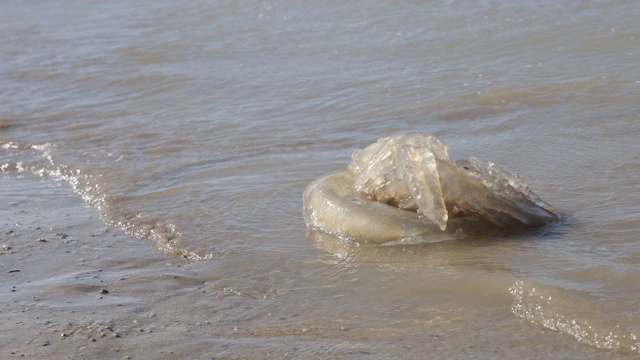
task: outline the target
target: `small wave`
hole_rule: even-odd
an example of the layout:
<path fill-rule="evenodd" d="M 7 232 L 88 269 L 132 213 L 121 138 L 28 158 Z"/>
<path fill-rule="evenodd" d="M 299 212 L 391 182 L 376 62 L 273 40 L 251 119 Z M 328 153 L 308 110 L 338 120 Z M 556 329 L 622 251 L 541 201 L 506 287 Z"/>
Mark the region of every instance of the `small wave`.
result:
<path fill-rule="evenodd" d="M 192 261 L 207 260 L 211 255 L 203 256 L 176 246 L 177 240 L 181 235 L 174 224 L 166 223 L 158 219 L 149 217 L 142 213 L 129 209 L 122 209 L 116 205 L 117 196 L 111 195 L 105 190 L 110 187 L 102 180 L 103 175 L 99 173 L 93 173 L 72 167 L 61 163 L 55 159 L 56 145 L 49 143 L 30 145 L 12 141 L 0 141 L 0 149 L 5 151 L 6 159 L 0 158 L 0 173 L 15 174 L 32 174 L 45 178 L 69 184 L 75 193 L 79 195 L 87 205 L 97 209 L 101 219 L 106 225 L 116 227 L 135 237 L 152 241 L 159 250 L 167 255 L 185 258 Z"/>
<path fill-rule="evenodd" d="M 580 342 L 602 349 L 625 352 L 640 353 L 640 341 L 638 337 L 638 324 L 630 324 L 628 319 L 620 318 L 611 314 L 597 304 L 567 290 L 555 287 L 538 284 L 531 280 L 517 280 L 515 284 L 509 289 L 513 297 L 512 313 L 517 316 L 528 321 L 533 324 L 574 337 Z"/>

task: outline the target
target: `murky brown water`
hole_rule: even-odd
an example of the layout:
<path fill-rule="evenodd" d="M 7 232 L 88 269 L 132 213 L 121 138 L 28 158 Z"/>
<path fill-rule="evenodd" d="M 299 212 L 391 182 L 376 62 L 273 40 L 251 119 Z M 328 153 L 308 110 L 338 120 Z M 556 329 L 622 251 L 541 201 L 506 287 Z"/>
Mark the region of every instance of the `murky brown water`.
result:
<path fill-rule="evenodd" d="M 103 246 L 88 240 L 61 245 L 57 251 L 32 251 L 30 281 L 42 280 L 54 291 L 62 291 L 80 280 L 59 274 L 80 271 L 79 259 L 63 270 L 51 258 L 66 262 L 75 252 L 95 253 L 95 266 L 115 276 L 131 273 L 126 293 L 151 314 L 148 325 L 163 329 L 140 340 L 151 350 L 137 357 L 158 358 L 160 349 L 178 349 L 182 357 L 311 358 L 345 357 L 382 358 L 634 358 L 638 353 L 640 329 L 640 193 L 637 186 L 640 173 L 640 6 L 634 2 L 488 3 L 405 1 L 370 2 L 226 1 L 177 3 L 166 1 L 121 3 L 60 1 L 4 1 L 0 7 L 0 94 L 1 242 L 26 249 L 20 242 L 42 229 L 63 229 L 71 222 L 54 208 L 73 208 L 76 238 L 101 226 L 122 242 Z M 562 222 L 535 232 L 414 246 L 359 246 L 307 230 L 302 219 L 302 191 L 316 177 L 346 168 L 352 153 L 381 137 L 397 133 L 432 132 L 452 147 L 452 159 L 476 155 L 524 176 L 536 193 L 566 216 Z M 16 273 L 6 273 L 19 260 L 6 249 L 0 263 L 4 288 L 14 286 Z M 17 292 L 3 295 L 3 308 L 11 313 L 27 301 Z M 114 307 L 100 313 L 118 324 L 125 322 Z M 80 356 L 79 347 L 68 347 L 58 357 Z M 54 300 L 40 302 L 39 312 L 56 308 Z M 46 214 L 38 215 L 40 197 L 48 198 Z M 183 281 L 167 281 L 179 265 Z"/>

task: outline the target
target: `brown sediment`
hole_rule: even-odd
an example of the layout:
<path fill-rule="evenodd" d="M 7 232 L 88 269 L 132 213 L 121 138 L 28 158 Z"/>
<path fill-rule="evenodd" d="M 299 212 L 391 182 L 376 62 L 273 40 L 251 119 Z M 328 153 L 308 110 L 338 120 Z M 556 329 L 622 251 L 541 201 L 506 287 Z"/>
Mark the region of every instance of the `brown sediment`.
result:
<path fill-rule="evenodd" d="M 94 211 L 83 206 L 72 193 L 52 199 L 37 194 L 42 184 L 39 179 L 30 180 L 21 178 L 12 191 L 25 194 L 8 207 L 0 208 L 0 221 L 7 226 L 0 234 L 0 287 L 4 294 L 0 299 L 0 358 L 55 359 L 128 359 L 225 358 L 243 359 L 302 358 L 461 358 L 473 355 L 477 358 L 487 358 L 500 350 L 501 358 L 518 358 L 525 352 L 530 355 L 529 348 L 518 352 L 517 344 L 531 343 L 537 354 L 542 354 L 555 344 L 563 354 L 571 353 L 585 359 L 603 358 L 602 353 L 588 351 L 571 341 L 530 329 L 529 325 L 518 322 L 509 312 L 509 297 L 498 310 L 491 306 L 484 308 L 474 290 L 474 304 L 480 301 L 479 311 L 496 311 L 493 324 L 477 318 L 477 312 L 466 315 L 448 306 L 436 284 L 434 292 L 426 294 L 422 309 L 409 309 L 404 300 L 380 297 L 374 304 L 393 307 L 399 315 L 388 322 L 381 322 L 376 313 L 380 308 L 340 303 L 333 299 L 317 299 L 305 289 L 286 289 L 282 292 L 226 278 L 226 268 L 216 267 L 216 261 L 194 264 L 157 253 L 149 242 L 134 238 L 102 224 Z M 512 333 L 497 346 L 493 337 L 474 337 L 492 326 L 508 327 Z M 468 281 L 498 287 L 512 280 L 480 274 Z M 332 318 L 327 310 L 317 308 L 322 304 L 335 304 Z M 447 281 L 429 278 L 432 283 L 440 281 L 442 287 L 451 286 Z M 635 358 L 626 354 L 614 354 L 619 359 Z M 338 290 L 332 293 L 338 295 L 350 289 Z M 458 346 L 458 339 L 464 339 L 465 343 Z M 46 243 L 33 240 L 47 238 Z"/>
<path fill-rule="evenodd" d="M 0 278 L 0 286 L 6 294 L 0 298 L 0 358 L 36 358 L 59 359 L 82 358 L 104 359 L 121 358 L 147 358 L 170 359 L 181 354 L 177 351 L 168 349 L 174 344 L 169 340 L 176 337 L 176 331 L 170 327 L 180 321 L 161 319 L 156 315 L 160 310 L 153 304 L 166 297 L 166 288 L 153 288 L 148 279 L 168 273 L 174 274 L 175 283 L 193 276 L 179 264 L 166 265 L 167 258 L 155 252 L 149 244 L 106 227 L 71 194 L 62 203 L 37 196 L 26 196 L 8 207 L 0 209 L 0 221 L 11 227 L 0 233 L 0 267 L 7 275 Z M 183 291 L 198 293 L 197 288 L 185 286 Z M 115 266 L 117 259 L 129 259 L 128 263 Z M 32 185 L 37 188 L 40 180 L 33 180 Z M 96 234 L 91 238 L 88 233 Z"/>

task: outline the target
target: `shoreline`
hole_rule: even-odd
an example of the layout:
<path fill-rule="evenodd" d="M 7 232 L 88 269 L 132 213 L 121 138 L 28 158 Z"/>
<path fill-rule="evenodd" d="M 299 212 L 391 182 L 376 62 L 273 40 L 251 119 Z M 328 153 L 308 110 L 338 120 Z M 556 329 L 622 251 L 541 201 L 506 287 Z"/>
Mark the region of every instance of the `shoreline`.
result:
<path fill-rule="evenodd" d="M 634 358 L 635 354 L 603 351 L 584 345 L 567 336 L 539 328 L 514 318 L 507 306 L 497 307 L 479 302 L 473 312 L 461 317 L 451 303 L 435 303 L 443 309 L 424 308 L 431 314 L 428 322 L 399 318 L 393 323 L 371 328 L 380 322 L 362 317 L 347 317 L 351 313 L 369 314 L 365 309 L 336 307 L 333 318 L 325 318 L 304 289 L 264 297 L 242 290 L 246 284 L 226 279 L 232 269 L 226 269 L 224 261 L 189 263 L 182 259 L 170 258 L 154 249 L 151 243 L 130 236 L 101 222 L 95 209 L 86 207 L 67 185 L 34 177 L 13 178 L 0 175 L 0 185 L 9 205 L 0 209 L 0 273 L 2 295 L 0 299 L 0 357 L 7 359 L 243 359 L 341 358 L 360 359 L 397 358 L 490 358 L 516 359 L 526 355 L 532 358 L 547 358 L 552 347 L 554 359 L 569 355 L 587 359 Z M 508 329 L 510 336 L 499 340 L 483 333 L 493 327 Z M 289 306 L 307 302 L 310 307 Z"/>
<path fill-rule="evenodd" d="M 0 296 L 0 313 L 1 353 L 3 358 L 46 358 L 50 359 L 91 358 L 95 359 L 140 358 L 169 359 L 189 354 L 167 349 L 177 334 L 160 316 L 156 305 L 171 290 L 192 292 L 203 284 L 195 279 L 194 274 L 184 269 L 182 261 L 168 258 L 155 252 L 149 243 L 129 236 L 117 229 L 109 228 L 98 219 L 96 210 L 88 208 L 63 184 L 35 178 L 12 179 L 5 176 L 0 178 L 0 182 L 5 189 L 13 188 L 7 195 L 9 206 L 0 210 L 0 218 L 4 229 L 0 235 L 0 267 L 4 296 Z M 150 288 L 150 284 L 165 284 L 164 288 Z"/>

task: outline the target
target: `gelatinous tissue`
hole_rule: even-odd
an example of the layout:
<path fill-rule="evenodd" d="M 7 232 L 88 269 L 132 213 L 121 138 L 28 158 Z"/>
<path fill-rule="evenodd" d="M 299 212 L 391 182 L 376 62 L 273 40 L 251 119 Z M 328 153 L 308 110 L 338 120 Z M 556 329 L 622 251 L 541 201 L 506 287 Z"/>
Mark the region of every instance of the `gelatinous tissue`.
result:
<path fill-rule="evenodd" d="M 304 194 L 304 216 L 306 225 L 339 236 L 345 236 L 368 242 L 381 243 L 409 238 L 482 231 L 487 228 L 502 228 L 523 225 L 541 225 L 559 219 L 553 207 L 541 200 L 529 187 L 527 183 L 521 176 L 501 170 L 493 164 L 474 158 L 453 162 L 449 160 L 447 146 L 432 134 L 400 134 L 380 139 L 363 150 L 355 151 L 347 171 L 322 177 L 309 185 Z"/>

